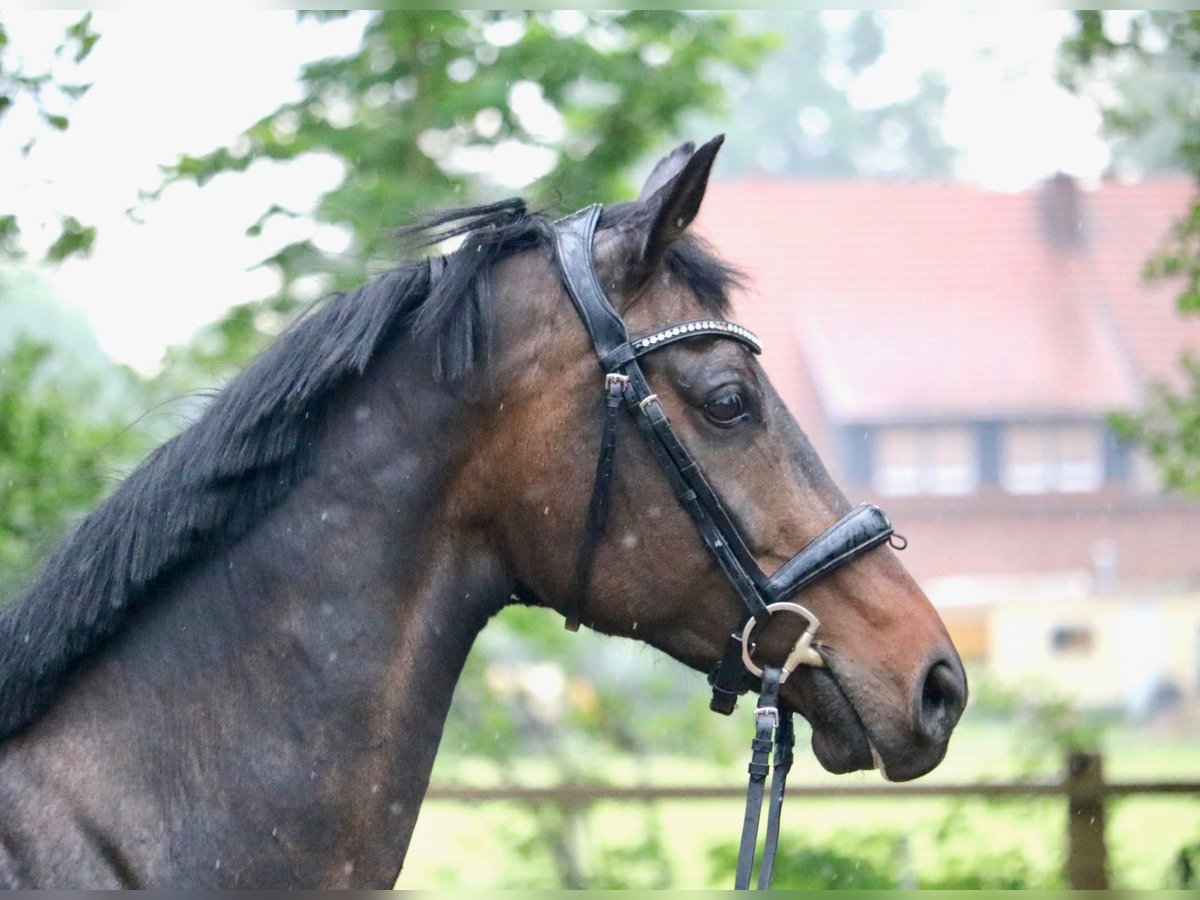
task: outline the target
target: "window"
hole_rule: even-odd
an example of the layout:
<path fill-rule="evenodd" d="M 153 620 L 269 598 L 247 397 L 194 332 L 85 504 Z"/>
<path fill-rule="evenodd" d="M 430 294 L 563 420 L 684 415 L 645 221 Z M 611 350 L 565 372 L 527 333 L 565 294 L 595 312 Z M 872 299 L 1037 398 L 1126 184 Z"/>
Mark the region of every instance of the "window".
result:
<path fill-rule="evenodd" d="M 974 430 L 970 426 L 898 426 L 882 428 L 876 434 L 874 449 L 873 485 L 880 493 L 894 496 L 924 494 L 960 495 L 972 492 L 979 482 L 978 450 Z"/>
<path fill-rule="evenodd" d="M 1021 494 L 1053 492 L 1086 492 L 1098 489 L 1104 480 L 1104 451 L 1102 429 L 1092 424 L 1039 424 L 1035 425 L 1011 425 L 1004 430 L 1002 454 L 1001 483 L 1010 492 Z"/>

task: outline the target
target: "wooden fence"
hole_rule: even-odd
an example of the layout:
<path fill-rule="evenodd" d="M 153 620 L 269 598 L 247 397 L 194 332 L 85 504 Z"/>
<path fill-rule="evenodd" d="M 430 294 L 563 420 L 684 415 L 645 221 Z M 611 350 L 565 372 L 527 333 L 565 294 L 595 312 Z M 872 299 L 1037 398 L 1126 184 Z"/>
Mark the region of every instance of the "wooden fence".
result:
<path fill-rule="evenodd" d="M 1067 756 L 1063 778 L 1056 780 L 1011 782 L 830 785 L 788 785 L 788 798 L 933 798 L 956 797 L 987 798 L 1064 797 L 1068 810 L 1066 881 L 1072 889 L 1107 890 L 1109 886 L 1105 812 L 1108 798 L 1136 795 L 1200 795 L 1200 781 L 1105 781 L 1100 754 L 1074 753 Z M 625 787 L 594 785 L 480 788 L 433 785 L 427 793 L 427 800 L 473 804 L 496 801 L 533 805 L 585 806 L 600 802 L 632 802 L 742 800 L 745 796 L 745 786 L 635 786 Z"/>

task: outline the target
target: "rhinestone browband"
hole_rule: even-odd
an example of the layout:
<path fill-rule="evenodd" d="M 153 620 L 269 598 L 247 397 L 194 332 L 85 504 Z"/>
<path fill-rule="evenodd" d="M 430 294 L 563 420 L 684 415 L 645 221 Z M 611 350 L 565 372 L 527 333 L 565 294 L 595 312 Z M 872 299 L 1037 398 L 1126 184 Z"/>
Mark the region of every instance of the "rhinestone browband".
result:
<path fill-rule="evenodd" d="M 631 341 L 634 350 L 639 354 L 656 346 L 682 338 L 696 335 L 711 334 L 735 338 L 745 344 L 755 353 L 762 353 L 762 343 L 753 332 L 737 324 L 724 320 L 708 319 L 679 324 Z"/>

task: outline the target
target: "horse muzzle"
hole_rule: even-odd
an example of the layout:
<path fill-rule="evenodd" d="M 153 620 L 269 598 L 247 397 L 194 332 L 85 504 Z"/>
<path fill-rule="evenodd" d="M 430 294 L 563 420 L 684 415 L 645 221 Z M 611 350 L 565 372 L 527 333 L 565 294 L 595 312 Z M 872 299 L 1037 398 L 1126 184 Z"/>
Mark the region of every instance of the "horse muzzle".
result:
<path fill-rule="evenodd" d="M 935 655 L 916 680 L 909 703 L 888 704 L 883 707 L 860 686 L 871 681 L 832 648 L 822 648 L 825 667 L 796 674 L 781 691 L 781 698 L 808 720 L 812 728 L 812 749 L 824 768 L 836 774 L 875 767 L 886 780 L 897 782 L 912 780 L 928 773 L 944 759 L 952 732 L 966 706 L 967 680 L 955 653 Z"/>

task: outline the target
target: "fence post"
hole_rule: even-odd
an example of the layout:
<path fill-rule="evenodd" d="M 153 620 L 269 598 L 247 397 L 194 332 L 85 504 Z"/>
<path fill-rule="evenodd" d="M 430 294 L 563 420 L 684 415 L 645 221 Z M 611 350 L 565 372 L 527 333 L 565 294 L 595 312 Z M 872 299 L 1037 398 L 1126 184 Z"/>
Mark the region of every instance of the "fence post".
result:
<path fill-rule="evenodd" d="M 1105 784 L 1103 778 L 1102 757 L 1097 753 L 1072 751 L 1067 755 L 1065 788 L 1068 799 L 1068 834 L 1067 881 L 1070 888 L 1076 890 L 1109 890 L 1105 836 Z"/>

